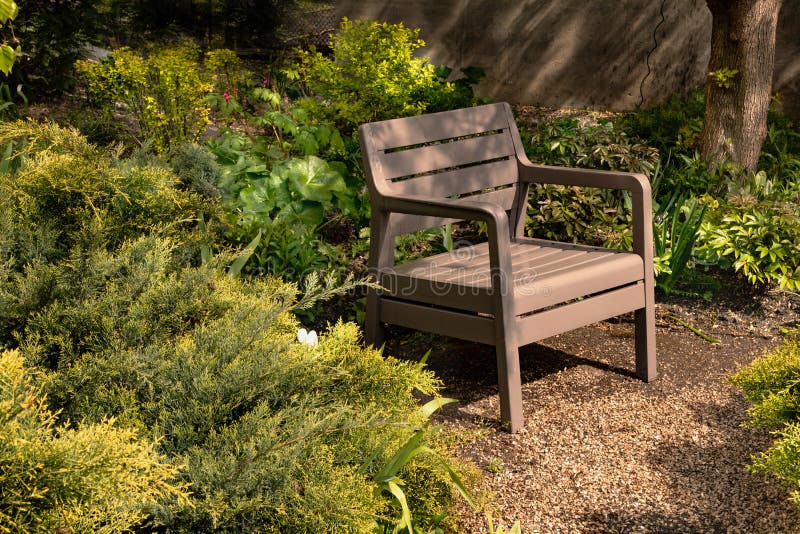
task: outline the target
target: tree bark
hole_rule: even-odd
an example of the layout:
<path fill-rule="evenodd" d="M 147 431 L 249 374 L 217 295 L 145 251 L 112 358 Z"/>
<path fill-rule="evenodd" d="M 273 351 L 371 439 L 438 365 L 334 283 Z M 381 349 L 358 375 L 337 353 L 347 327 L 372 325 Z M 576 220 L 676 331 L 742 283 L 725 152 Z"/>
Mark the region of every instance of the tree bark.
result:
<path fill-rule="evenodd" d="M 712 167 L 724 162 L 732 162 L 750 171 L 755 171 L 761 148 L 767 132 L 766 122 L 773 76 L 777 19 L 783 0 L 705 0 L 712 14 L 711 52 L 707 72 L 738 71 L 735 75 L 721 82 L 709 75 L 706 85 L 706 107 L 703 128 L 700 141 L 702 158 Z"/>

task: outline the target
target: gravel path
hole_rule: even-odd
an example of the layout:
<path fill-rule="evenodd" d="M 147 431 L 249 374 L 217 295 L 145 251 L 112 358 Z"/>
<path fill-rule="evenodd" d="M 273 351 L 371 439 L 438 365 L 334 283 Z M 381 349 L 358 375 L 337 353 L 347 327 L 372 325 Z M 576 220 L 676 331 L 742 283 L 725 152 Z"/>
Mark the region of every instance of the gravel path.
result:
<path fill-rule="evenodd" d="M 658 304 L 659 380 L 647 385 L 633 378 L 632 318 L 596 324 L 523 348 L 521 357 L 526 428 L 514 436 L 497 429 L 498 403 L 493 348 L 400 330 L 386 351 L 391 354 L 411 354 L 432 348 L 429 364 L 445 382 L 444 394 L 462 400 L 442 413 L 443 424 L 458 429 L 465 437 L 458 452 L 484 470 L 483 489 L 493 493 L 494 516 L 507 526 L 519 519 L 524 532 L 800 532 L 799 516 L 787 499 L 788 491 L 772 478 L 746 470 L 751 455 L 765 449 L 771 441 L 768 431 L 743 428 L 747 405 L 726 379 L 733 370 L 780 343 L 780 327 L 798 324 L 800 301 L 795 295 L 766 295 L 758 299 L 746 293 L 711 302 L 679 301 Z M 466 532 L 487 532 L 485 515 L 464 509 L 459 530 Z M 711 345 L 668 317 L 676 315 L 722 341 Z"/>

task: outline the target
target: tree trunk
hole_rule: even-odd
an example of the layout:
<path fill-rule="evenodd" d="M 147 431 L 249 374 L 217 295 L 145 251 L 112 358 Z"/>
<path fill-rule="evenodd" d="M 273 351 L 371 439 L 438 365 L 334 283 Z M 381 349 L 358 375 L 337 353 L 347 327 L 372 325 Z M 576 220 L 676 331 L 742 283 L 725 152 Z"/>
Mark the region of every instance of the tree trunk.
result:
<path fill-rule="evenodd" d="M 713 167 L 728 160 L 748 170 L 755 171 L 765 135 L 773 74 L 777 18 L 783 0 L 705 0 L 712 14 L 712 37 L 706 89 L 706 109 L 700 142 L 702 158 Z"/>

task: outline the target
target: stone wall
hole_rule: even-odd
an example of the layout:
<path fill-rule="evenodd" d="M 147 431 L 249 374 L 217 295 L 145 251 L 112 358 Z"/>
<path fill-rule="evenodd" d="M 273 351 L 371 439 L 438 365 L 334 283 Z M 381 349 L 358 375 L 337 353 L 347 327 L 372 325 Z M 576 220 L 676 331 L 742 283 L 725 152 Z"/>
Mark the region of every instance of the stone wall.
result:
<path fill-rule="evenodd" d="M 337 17 L 382 19 L 421 28 L 421 36 L 428 45 L 423 51 L 435 64 L 445 64 L 457 70 L 466 66 L 480 66 L 486 70 L 487 79 L 479 88 L 479 94 L 514 103 L 616 109 L 629 109 L 642 102 L 646 105 L 662 101 L 677 93 L 685 93 L 704 83 L 709 51 L 711 17 L 704 0 L 666 0 L 662 2 L 647 0 L 337 0 Z M 779 23 L 774 90 L 781 93 L 785 110 L 800 116 L 800 0 L 785 0 Z"/>

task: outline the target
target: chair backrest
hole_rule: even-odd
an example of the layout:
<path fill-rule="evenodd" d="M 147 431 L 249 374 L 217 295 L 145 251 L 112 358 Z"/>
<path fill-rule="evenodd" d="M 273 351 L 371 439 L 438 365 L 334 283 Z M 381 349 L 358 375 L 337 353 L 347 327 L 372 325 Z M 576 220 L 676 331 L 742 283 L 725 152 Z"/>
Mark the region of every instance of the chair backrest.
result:
<path fill-rule="evenodd" d="M 374 199 L 387 194 L 423 196 L 427 198 L 458 198 L 491 202 L 501 206 L 506 210 L 515 210 L 518 203 L 518 173 L 514 136 L 518 136 L 512 113 L 508 104 L 500 103 L 365 124 L 359 130 L 366 168 L 368 186 Z M 441 225 L 454 221 L 450 219 L 393 214 L 390 220 L 390 233 L 396 235 Z"/>

